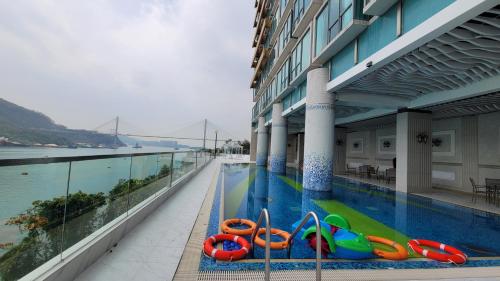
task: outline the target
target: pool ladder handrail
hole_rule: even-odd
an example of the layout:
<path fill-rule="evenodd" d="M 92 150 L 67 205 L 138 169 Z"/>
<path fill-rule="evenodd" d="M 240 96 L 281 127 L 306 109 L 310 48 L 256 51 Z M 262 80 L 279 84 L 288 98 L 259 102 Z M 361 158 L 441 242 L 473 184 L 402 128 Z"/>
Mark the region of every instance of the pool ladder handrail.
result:
<path fill-rule="evenodd" d="M 259 229 L 260 229 L 263 219 L 267 220 L 266 221 L 265 247 L 265 281 L 269 281 L 270 279 L 270 250 L 271 232 L 270 217 L 267 209 L 263 208 L 260 213 L 259 217 L 257 221 L 256 226 L 252 233 L 251 238 L 251 250 L 252 256 L 253 256 L 255 244 L 254 241 Z"/>
<path fill-rule="evenodd" d="M 320 281 L 321 279 L 321 226 L 318 217 L 315 213 L 311 211 L 311 212 L 307 213 L 297 228 L 295 228 L 288 239 L 287 244 L 288 258 L 291 259 L 291 251 L 292 241 L 294 238 L 300 231 L 303 227 L 309 220 L 311 217 L 314 219 L 316 226 L 316 281 Z"/>

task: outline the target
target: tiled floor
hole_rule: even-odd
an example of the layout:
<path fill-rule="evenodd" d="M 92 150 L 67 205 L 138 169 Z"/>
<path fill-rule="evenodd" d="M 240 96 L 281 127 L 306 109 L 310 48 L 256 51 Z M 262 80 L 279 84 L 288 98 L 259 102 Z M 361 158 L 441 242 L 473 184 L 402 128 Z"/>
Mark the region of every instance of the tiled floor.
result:
<path fill-rule="evenodd" d="M 444 189 L 437 188 L 433 188 L 432 192 L 420 193 L 415 193 L 415 194 L 426 197 L 447 202 L 463 206 L 493 213 L 500 214 L 500 207 L 494 205 L 485 201 L 484 197 L 477 198 L 476 202 L 472 202 L 471 198 L 471 194 Z M 342 177 L 349 178 L 366 183 L 386 187 L 391 189 L 395 189 L 395 183 L 393 182 L 389 183 L 389 184 L 384 181 L 380 180 L 365 178 L 361 178 L 353 176 L 336 175 Z"/>
<path fill-rule="evenodd" d="M 213 178 L 217 166 L 219 161 L 213 161 L 192 179 L 145 220 L 124 237 L 114 249 L 103 256 L 77 278 L 78 281 L 141 280 L 141 281 L 172 280 L 197 216 L 208 188 Z"/>

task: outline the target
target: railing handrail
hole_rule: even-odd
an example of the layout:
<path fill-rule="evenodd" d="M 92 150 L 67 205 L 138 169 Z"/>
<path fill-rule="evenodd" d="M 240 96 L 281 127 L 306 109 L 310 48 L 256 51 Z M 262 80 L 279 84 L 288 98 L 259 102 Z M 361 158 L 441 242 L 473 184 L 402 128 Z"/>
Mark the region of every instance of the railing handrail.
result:
<path fill-rule="evenodd" d="M 251 250 L 253 255 L 255 245 L 254 241 L 260 227 L 262 223 L 263 218 L 264 219 L 266 220 L 265 249 L 265 281 L 269 281 L 270 279 L 270 246 L 271 236 L 270 238 L 271 232 L 270 217 L 268 212 L 266 208 L 263 208 L 260 213 L 259 217 L 257 221 L 256 226 L 252 233 L 251 238 Z"/>
<path fill-rule="evenodd" d="M 105 154 L 86 155 L 74 156 L 67 156 L 45 157 L 23 158 L 0 159 L 0 166 L 15 166 L 37 164 L 46 164 L 67 162 L 71 162 L 91 160 L 108 159 L 117 158 L 136 157 L 140 156 L 161 155 L 180 153 L 189 152 L 199 152 L 199 150 L 176 150 L 174 151 L 151 152 L 133 153 L 127 153 Z"/>
<path fill-rule="evenodd" d="M 291 256 L 291 247 L 293 238 L 298 234 L 305 224 L 309 221 L 310 217 L 314 219 L 316 226 L 316 281 L 321 281 L 321 225 L 317 215 L 312 211 L 308 213 L 302 220 L 298 227 L 295 228 L 287 240 L 287 244 L 288 258 L 292 257 Z"/>

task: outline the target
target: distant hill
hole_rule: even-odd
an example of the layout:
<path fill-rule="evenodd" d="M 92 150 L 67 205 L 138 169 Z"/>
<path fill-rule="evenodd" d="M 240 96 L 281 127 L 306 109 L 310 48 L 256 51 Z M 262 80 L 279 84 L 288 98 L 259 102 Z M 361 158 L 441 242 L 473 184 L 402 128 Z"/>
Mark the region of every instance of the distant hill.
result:
<path fill-rule="evenodd" d="M 120 140 L 124 143 L 131 146 L 138 144 L 142 146 L 157 147 L 164 147 L 177 149 L 186 148 L 191 148 L 190 146 L 186 145 L 180 144 L 179 145 L 177 141 L 168 141 L 164 140 L 156 141 L 147 141 L 134 138 L 126 136 L 119 136 Z"/>
<path fill-rule="evenodd" d="M 116 140 L 113 136 L 85 130 L 75 130 L 69 129 L 64 126 L 57 124 L 50 118 L 42 113 L 27 109 L 0 98 L 0 145 L 19 145 L 23 146 L 46 145 L 52 145 L 72 147 L 80 146 L 93 147 L 111 147 L 115 145 L 115 141 L 117 146 L 125 146 L 120 140 Z"/>

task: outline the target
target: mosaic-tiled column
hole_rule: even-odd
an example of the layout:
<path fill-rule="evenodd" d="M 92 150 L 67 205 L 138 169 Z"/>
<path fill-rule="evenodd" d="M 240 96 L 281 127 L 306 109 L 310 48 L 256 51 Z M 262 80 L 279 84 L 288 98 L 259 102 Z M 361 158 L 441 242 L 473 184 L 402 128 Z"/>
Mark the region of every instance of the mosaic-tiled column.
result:
<path fill-rule="evenodd" d="M 269 171 L 276 173 L 284 173 L 286 170 L 287 139 L 287 122 L 286 118 L 282 117 L 283 108 L 282 103 L 273 104 L 272 115 L 272 126 L 270 160 L 270 164 Z"/>
<path fill-rule="evenodd" d="M 307 89 L 305 124 L 303 187 L 308 190 L 323 191 L 328 191 L 332 189 L 333 167 L 334 131 L 335 126 L 334 121 L 335 116 L 334 109 L 334 103 L 335 99 L 334 94 L 327 93 L 326 88 L 329 76 L 328 68 L 317 68 L 308 72 L 307 77 Z"/>
<path fill-rule="evenodd" d="M 267 129 L 265 126 L 265 118 L 263 117 L 259 117 L 258 121 L 257 146 L 256 161 L 256 165 L 261 166 L 266 166 L 267 164 L 268 148 L 268 134 Z"/>

